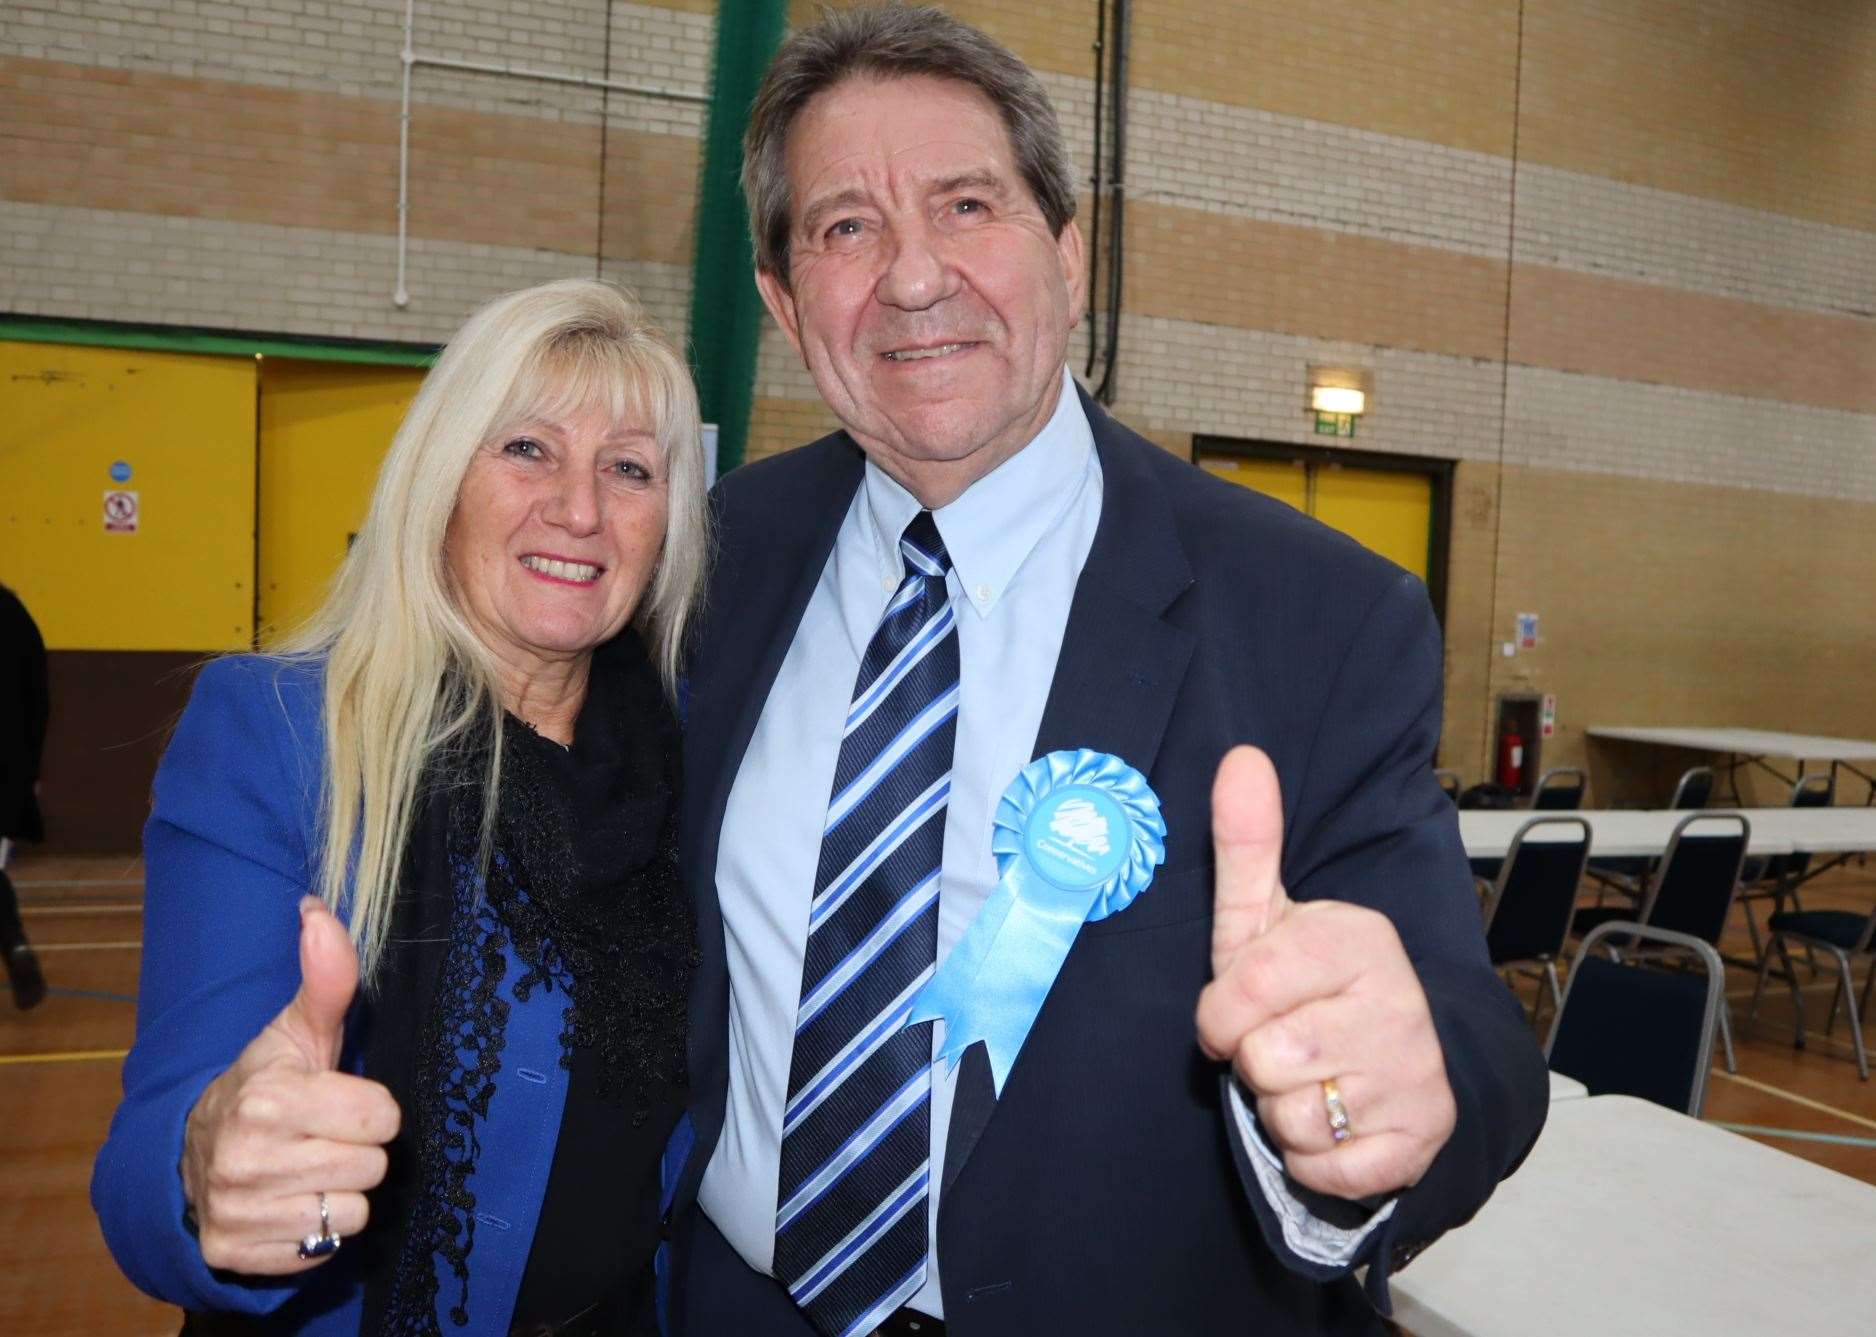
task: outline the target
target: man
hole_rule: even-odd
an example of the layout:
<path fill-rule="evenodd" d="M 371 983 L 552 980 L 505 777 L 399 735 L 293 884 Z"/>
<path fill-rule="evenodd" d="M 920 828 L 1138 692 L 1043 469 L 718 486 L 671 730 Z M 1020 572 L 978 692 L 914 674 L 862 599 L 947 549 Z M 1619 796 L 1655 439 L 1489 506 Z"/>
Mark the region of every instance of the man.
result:
<path fill-rule="evenodd" d="M 1417 581 L 1292 511 L 1208 478 L 1121 428 L 1075 390 L 1064 369 L 1069 333 L 1083 313 L 1084 259 L 1060 129 L 1034 75 L 988 38 L 931 10 L 886 8 L 834 14 L 784 45 L 752 110 L 744 167 L 763 297 L 846 431 L 728 476 L 720 488 L 721 553 L 691 679 L 684 827 L 703 951 L 691 1049 L 697 1144 L 681 1179 L 676 1318 L 687 1334 L 1368 1332 L 1379 1320 L 1350 1274 L 1363 1263 L 1375 1305 L 1404 1257 L 1474 1211 L 1535 1138 L 1546 1102 L 1543 1064 L 1516 1007 L 1488 965 L 1454 818 L 1430 771 L 1441 697 L 1439 636 Z M 1130 905 L 1082 923 L 1043 975 L 1015 1061 L 972 1043 L 954 1070 L 921 1003 L 980 909 L 1008 904 L 990 842 L 997 805 L 1033 758 L 1084 748 L 1104 775 L 1142 774 L 1164 818 L 1164 860 Z M 969 997 L 1011 992 L 986 964 Z"/>

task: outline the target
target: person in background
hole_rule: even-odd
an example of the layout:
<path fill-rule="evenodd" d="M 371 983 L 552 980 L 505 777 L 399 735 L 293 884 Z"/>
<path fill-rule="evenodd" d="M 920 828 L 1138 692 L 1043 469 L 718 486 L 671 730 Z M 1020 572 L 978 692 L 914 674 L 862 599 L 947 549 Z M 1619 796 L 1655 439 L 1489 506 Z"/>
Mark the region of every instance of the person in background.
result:
<path fill-rule="evenodd" d="M 24 931 L 15 889 L 6 871 L 13 843 L 20 840 L 38 842 L 45 838 L 37 791 L 49 716 L 48 670 L 44 644 L 35 622 L 14 592 L 0 584 L 0 946 L 16 1007 L 23 1011 L 37 1006 L 47 991 L 38 962 Z"/>
<path fill-rule="evenodd" d="M 148 828 L 144 947 L 135 1044 L 124 1066 L 124 1096 L 96 1164 L 92 1194 L 108 1246 L 135 1284 L 192 1312 L 190 1331 L 221 1331 L 230 1311 L 252 1316 L 240 1330 L 319 1333 L 642 1334 L 656 1332 L 654 1264 L 662 1210 L 659 1156 L 685 1101 L 685 1005 L 695 955 L 691 913 L 676 872 L 676 669 L 709 547 L 697 402 L 684 362 L 627 297 L 600 282 L 568 279 L 498 298 L 471 317 L 428 375 L 384 461 L 367 519 L 321 612 L 279 653 L 223 658 L 204 668 L 158 773 Z"/>

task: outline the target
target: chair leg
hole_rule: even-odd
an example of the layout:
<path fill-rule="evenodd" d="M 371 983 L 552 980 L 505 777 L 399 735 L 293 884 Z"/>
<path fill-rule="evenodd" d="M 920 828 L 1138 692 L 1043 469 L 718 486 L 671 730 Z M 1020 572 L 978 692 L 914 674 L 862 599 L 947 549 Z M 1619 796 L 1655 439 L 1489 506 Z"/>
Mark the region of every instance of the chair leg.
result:
<path fill-rule="evenodd" d="M 1741 896 L 1738 902 L 1743 915 L 1752 945 L 1754 958 L 1760 957 L 1762 949 L 1761 935 L 1749 901 L 1746 897 Z"/>
<path fill-rule="evenodd" d="M 1730 1005 L 1725 999 L 1722 992 L 1719 1011 L 1719 1026 L 1727 1071 L 1731 1074 L 1737 1074 L 1737 1067 L 1730 1020 Z"/>
<path fill-rule="evenodd" d="M 1553 1018 L 1557 1015 L 1561 1008 L 1562 998 L 1558 974 L 1554 960 L 1545 960 L 1545 979 L 1548 985 L 1553 1010 L 1552 1014 Z M 1872 978 L 1876 978 L 1876 970 L 1872 970 Z"/>
<path fill-rule="evenodd" d="M 1777 950 L 1791 992 L 1794 1008 L 1794 1048 L 1801 1049 L 1805 1048 L 1805 1035 L 1802 993 L 1796 977 L 1795 967 L 1785 946 L 1783 935 L 1775 933 L 1772 937 L 1772 944 Z"/>
<path fill-rule="evenodd" d="M 1756 1024 L 1765 984 L 1771 964 L 1772 943 L 1768 941 L 1759 951 L 1756 980 L 1747 1022 L 1749 1028 Z"/>
<path fill-rule="evenodd" d="M 1867 1082 L 1869 1078 L 1869 1066 L 1859 1013 L 1856 1004 L 1856 997 L 1849 958 L 1841 949 L 1832 948 L 1832 953 L 1836 958 L 1839 969 L 1839 980 L 1838 993 L 1846 1000 L 1854 1051 L 1860 1079 Z"/>
<path fill-rule="evenodd" d="M 1827 1019 L 1824 1035 L 1828 1038 L 1834 1037 L 1834 1028 L 1840 1008 L 1846 999 L 1847 976 L 1840 972 L 1827 1014 Z"/>

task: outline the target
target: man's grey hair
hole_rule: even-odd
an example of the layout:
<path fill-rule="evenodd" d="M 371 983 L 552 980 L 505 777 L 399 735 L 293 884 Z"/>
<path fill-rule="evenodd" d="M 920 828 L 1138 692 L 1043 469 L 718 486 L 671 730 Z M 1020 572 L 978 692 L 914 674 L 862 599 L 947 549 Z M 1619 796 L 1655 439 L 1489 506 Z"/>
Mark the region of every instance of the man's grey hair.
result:
<path fill-rule="evenodd" d="M 1074 178 L 1056 113 L 1039 79 L 1018 57 L 982 32 L 931 7 L 870 5 L 842 11 L 824 11 L 822 20 L 786 39 L 770 66 L 754 100 L 744 140 L 742 179 L 757 267 L 788 284 L 792 203 L 787 172 L 788 135 L 795 118 L 815 96 L 853 77 L 896 78 L 920 76 L 953 79 L 977 89 L 997 108 L 1008 132 L 1015 163 L 1054 235 L 1058 237 L 1077 212 Z"/>

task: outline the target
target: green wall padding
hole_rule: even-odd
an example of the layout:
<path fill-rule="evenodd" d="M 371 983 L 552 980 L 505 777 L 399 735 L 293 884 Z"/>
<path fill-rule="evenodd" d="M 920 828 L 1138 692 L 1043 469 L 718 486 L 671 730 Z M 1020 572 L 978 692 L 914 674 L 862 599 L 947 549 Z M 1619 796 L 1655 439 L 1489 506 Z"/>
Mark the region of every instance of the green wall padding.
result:
<path fill-rule="evenodd" d="M 765 315 L 753 278 L 753 252 L 739 180 L 742 136 L 757 87 L 785 32 L 787 15 L 786 0 L 723 0 L 718 11 L 711 88 L 700 177 L 688 336 L 704 421 L 718 423 L 718 473 L 728 472 L 743 461 L 752 406 L 758 343 Z"/>

